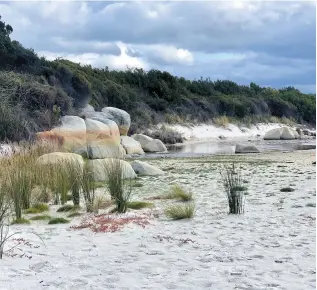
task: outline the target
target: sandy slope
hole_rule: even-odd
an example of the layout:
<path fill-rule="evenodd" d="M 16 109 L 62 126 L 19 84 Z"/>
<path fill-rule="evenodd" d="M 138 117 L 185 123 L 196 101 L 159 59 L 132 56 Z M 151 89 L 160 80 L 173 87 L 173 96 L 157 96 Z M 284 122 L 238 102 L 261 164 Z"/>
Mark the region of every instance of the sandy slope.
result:
<path fill-rule="evenodd" d="M 260 123 L 253 125 L 249 128 L 245 127 L 240 127 L 234 124 L 228 124 L 228 127 L 217 126 L 210 124 L 204 124 L 188 126 L 180 125 L 164 125 L 182 134 L 183 137 L 187 140 L 218 140 L 220 135 L 227 139 L 234 138 L 243 138 L 262 137 L 269 131 L 273 129 L 284 127 L 288 127 L 296 129 L 296 126 L 288 126 L 284 124 L 276 123 Z"/>
<path fill-rule="evenodd" d="M 315 212 L 316 178 L 315 167 L 311 165 L 315 151 L 280 153 L 242 156 L 219 156 L 199 158 L 154 160 L 148 162 L 166 170 L 166 174 L 159 178 L 145 177 L 140 180 L 144 186 L 139 188 L 135 188 L 134 199 L 139 200 L 165 192 L 173 182 L 178 182 L 192 189 L 196 197 L 197 213 L 194 219 L 189 221 L 167 221 L 162 213 L 162 208 L 166 205 L 167 201 L 155 201 L 156 208 L 152 210 L 156 217 L 151 219 L 151 225 L 142 228 L 138 226 L 125 227 L 121 232 L 94 234 L 88 230 L 71 230 L 68 225 L 47 225 L 43 222 L 34 223 L 30 226 L 13 226 L 12 231 L 22 231 L 21 236 L 38 248 L 22 245 L 13 250 L 14 253 L 24 253 L 33 258 L 5 257 L 0 263 L 0 289 L 95 289 L 220 289 L 243 289 L 254 290 L 267 289 L 304 290 L 315 289 L 316 282 L 315 277 Z M 226 162 L 234 159 L 243 161 L 243 171 L 249 183 L 249 194 L 246 201 L 246 213 L 242 216 L 229 216 L 226 212 L 226 199 L 219 182 L 219 160 Z M 41 244 L 38 238 L 27 233 L 31 231 L 38 233 L 44 240 L 46 247 Z M 281 193 L 280 189 L 287 186 L 295 188 L 295 192 Z M 81 218 L 75 218 L 71 224 L 79 224 Z M 275 163 L 267 163 L 268 158 Z M 12 240 L 8 247 L 14 244 Z"/>

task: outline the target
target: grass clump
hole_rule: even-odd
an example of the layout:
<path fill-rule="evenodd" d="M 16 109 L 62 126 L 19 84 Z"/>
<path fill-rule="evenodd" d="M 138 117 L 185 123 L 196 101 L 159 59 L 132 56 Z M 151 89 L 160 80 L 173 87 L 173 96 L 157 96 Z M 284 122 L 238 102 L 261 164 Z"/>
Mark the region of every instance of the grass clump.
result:
<path fill-rule="evenodd" d="M 72 211 L 78 209 L 78 206 L 71 205 L 67 204 L 68 205 L 65 205 L 61 207 L 56 211 L 58 212 L 67 212 Z"/>
<path fill-rule="evenodd" d="M 186 219 L 190 219 L 194 217 L 195 213 L 195 203 L 193 202 L 189 202 L 187 203 L 171 205 L 166 208 L 164 212 L 166 216 L 167 217 L 174 220 Z"/>
<path fill-rule="evenodd" d="M 58 217 L 59 218 L 53 218 L 47 223 L 50 224 L 62 224 L 69 223 L 70 221 L 66 219 Z"/>
<path fill-rule="evenodd" d="M 285 188 L 281 188 L 280 191 L 283 192 L 292 192 L 296 189 L 294 189 L 290 187 L 283 187 Z"/>
<path fill-rule="evenodd" d="M 188 191 L 187 192 L 184 188 L 177 184 L 176 184 L 172 186 L 171 189 L 170 193 L 167 194 L 165 198 L 168 199 L 178 199 L 182 201 L 190 201 L 193 199 L 193 195 L 192 192 Z"/>
<path fill-rule="evenodd" d="M 29 219 L 31 220 L 49 220 L 52 218 L 48 215 L 37 215 L 39 216 L 34 216 Z"/>
<path fill-rule="evenodd" d="M 78 212 L 75 212 L 70 214 L 66 217 L 70 218 L 77 217 L 77 216 L 81 216 L 82 214 Z"/>
<path fill-rule="evenodd" d="M 241 170 L 236 168 L 235 163 L 232 163 L 232 166 L 225 166 L 221 172 L 222 180 L 227 196 L 229 211 L 230 214 L 240 214 L 244 212 L 245 195 L 247 188 L 243 183 L 243 179 L 242 177 Z"/>
<path fill-rule="evenodd" d="M 125 213 L 128 208 L 127 206 L 131 196 L 133 183 L 131 178 L 124 180 L 124 164 L 122 160 L 118 158 L 113 158 L 108 160 L 104 164 L 104 169 L 107 177 L 106 188 L 115 204 L 115 211 L 119 213 Z"/>
<path fill-rule="evenodd" d="M 38 203 L 36 204 L 30 208 L 29 208 L 26 210 L 25 211 L 26 214 L 35 214 L 44 212 L 49 210 L 49 208 L 47 204 L 43 203 Z"/>
<path fill-rule="evenodd" d="M 95 191 L 95 184 L 93 176 L 93 172 L 88 168 L 87 164 L 84 165 L 81 181 L 81 188 L 85 202 L 87 212 L 92 212 L 94 211 Z"/>
<path fill-rule="evenodd" d="M 155 205 L 153 203 L 138 201 L 131 201 L 133 202 L 128 202 L 127 207 L 131 209 L 135 209 L 136 210 L 144 208 L 151 208 Z"/>
<path fill-rule="evenodd" d="M 30 224 L 30 221 L 29 220 L 22 217 L 20 218 L 18 218 L 12 221 L 12 224 Z"/>

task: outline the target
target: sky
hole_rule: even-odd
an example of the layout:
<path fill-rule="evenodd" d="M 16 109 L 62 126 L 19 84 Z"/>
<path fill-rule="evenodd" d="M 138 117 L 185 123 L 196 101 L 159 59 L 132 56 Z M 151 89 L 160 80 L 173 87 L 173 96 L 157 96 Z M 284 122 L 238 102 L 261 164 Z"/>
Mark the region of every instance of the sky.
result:
<path fill-rule="evenodd" d="M 32 48 L 40 55 L 52 60 L 57 57 L 61 57 L 84 64 L 90 64 L 95 67 L 124 70 L 128 67 L 165 70 L 175 75 L 193 79 L 209 77 L 213 80 L 231 80 L 248 86 L 252 81 L 262 86 L 270 86 L 276 88 L 293 86 L 306 93 L 316 93 L 316 7 L 314 2 L 300 1 L 200 1 L 182 2 L 178 1 L 168 2 L 154 1 L 150 2 L 140 1 L 118 2 L 67 2 L 59 1 L 21 2 L 0 2 L 0 14 L 3 20 L 15 29 L 11 37 L 27 48 Z"/>

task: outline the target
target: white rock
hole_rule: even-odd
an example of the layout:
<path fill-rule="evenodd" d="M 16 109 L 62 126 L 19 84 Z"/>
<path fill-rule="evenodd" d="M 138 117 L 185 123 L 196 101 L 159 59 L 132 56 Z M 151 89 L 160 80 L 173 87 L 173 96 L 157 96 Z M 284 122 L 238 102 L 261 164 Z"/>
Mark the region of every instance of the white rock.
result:
<path fill-rule="evenodd" d="M 131 137 L 140 143 L 142 148 L 148 143 L 154 139 L 146 135 L 142 134 L 136 134 Z"/>
<path fill-rule="evenodd" d="M 151 165 L 148 163 L 137 160 L 135 161 L 133 161 L 131 165 L 136 174 L 141 175 L 146 175 L 153 176 L 160 175 L 164 174 L 164 172 L 156 167 Z"/>
<path fill-rule="evenodd" d="M 93 172 L 94 180 L 97 181 L 106 181 L 108 180 L 108 176 L 107 169 L 105 169 L 111 166 L 115 166 L 115 162 L 120 162 L 122 167 L 122 178 L 125 179 L 133 179 L 137 177 L 131 165 L 127 162 L 123 160 L 110 158 L 105 158 L 107 159 L 100 159 L 88 160 L 87 165 L 89 169 Z"/>
<path fill-rule="evenodd" d="M 121 136 L 121 143 L 123 147 L 126 151 L 126 153 L 130 155 L 131 154 L 144 154 L 144 152 L 142 148 L 140 143 L 132 138 L 127 136 Z"/>
<path fill-rule="evenodd" d="M 45 154 L 39 157 L 36 162 L 39 165 L 55 165 L 62 166 L 68 164 L 75 165 L 73 166 L 78 166 L 82 170 L 84 165 L 84 161 L 81 155 L 73 153 L 58 152 L 55 152 L 51 153 Z"/>
<path fill-rule="evenodd" d="M 264 140 L 279 140 L 281 136 L 281 134 L 282 128 L 275 128 L 277 129 L 273 129 L 267 132 L 264 137 Z"/>
<path fill-rule="evenodd" d="M 166 146 L 164 144 L 161 140 L 157 139 L 153 139 L 153 140 L 147 143 L 144 147 L 144 151 L 147 152 L 166 152 L 167 150 Z"/>
<path fill-rule="evenodd" d="M 119 128 L 121 136 L 122 135 L 127 135 L 129 129 L 131 124 L 131 119 L 129 114 L 125 111 L 117 108 L 111 107 L 106 107 L 102 109 L 102 113 L 109 119 L 115 121 Z"/>
<path fill-rule="evenodd" d="M 91 118 L 86 118 L 85 121 L 86 125 L 87 137 L 87 143 L 90 144 L 95 144 L 93 143 L 100 145 L 104 143 L 109 144 L 107 143 L 112 142 L 115 144 L 120 144 L 120 136 L 118 127 L 110 120 L 110 124 L 106 124 L 97 120 L 89 119 Z"/>
<path fill-rule="evenodd" d="M 241 144 L 237 144 L 235 149 L 235 153 L 260 153 L 260 150 L 253 144 L 243 144 L 239 143 Z"/>
<path fill-rule="evenodd" d="M 67 150 L 72 150 L 70 149 L 81 147 L 86 144 L 86 126 L 85 121 L 81 118 L 77 116 L 64 116 L 60 118 L 61 123 L 62 124 L 58 127 L 53 128 L 52 130 L 47 133 L 50 135 L 55 135 L 61 138 L 63 147 Z M 43 132 L 44 134 L 45 136 L 45 132 Z"/>
<path fill-rule="evenodd" d="M 295 139 L 295 130 L 289 129 L 291 128 L 283 127 L 281 131 L 280 139 L 283 140 L 291 140 Z"/>

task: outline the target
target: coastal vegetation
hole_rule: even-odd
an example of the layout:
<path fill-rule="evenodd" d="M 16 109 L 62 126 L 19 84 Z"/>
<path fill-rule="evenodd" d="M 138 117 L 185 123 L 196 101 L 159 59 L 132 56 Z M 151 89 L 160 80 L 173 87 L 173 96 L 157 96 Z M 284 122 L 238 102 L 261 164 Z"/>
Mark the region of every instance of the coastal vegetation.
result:
<path fill-rule="evenodd" d="M 160 123 L 194 123 L 214 121 L 224 125 L 229 120 L 242 120 L 246 122 L 257 121 L 266 121 L 283 119 L 303 123 L 316 123 L 316 99 L 314 94 L 305 94 L 292 87 L 277 89 L 266 87 L 262 87 L 253 82 L 248 85 L 239 85 L 229 80 L 213 80 L 206 78 L 191 80 L 171 75 L 170 73 L 153 69 L 146 71 L 136 68 L 128 68 L 124 71 L 111 70 L 107 67 L 101 68 L 96 68 L 89 65 L 83 65 L 59 58 L 53 61 L 48 61 L 43 57 L 39 57 L 34 50 L 25 48 L 17 41 L 11 39 L 12 27 L 0 20 L 0 141 L 8 140 L 15 141 L 32 139 L 36 132 L 46 130 L 57 124 L 60 116 L 65 115 L 76 115 L 79 109 L 88 103 L 98 110 L 106 106 L 112 106 L 125 110 L 131 115 L 132 123 L 130 129 L 130 134 L 143 130 L 145 126 L 154 125 Z"/>

